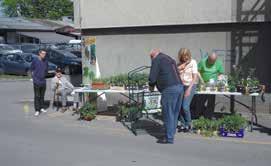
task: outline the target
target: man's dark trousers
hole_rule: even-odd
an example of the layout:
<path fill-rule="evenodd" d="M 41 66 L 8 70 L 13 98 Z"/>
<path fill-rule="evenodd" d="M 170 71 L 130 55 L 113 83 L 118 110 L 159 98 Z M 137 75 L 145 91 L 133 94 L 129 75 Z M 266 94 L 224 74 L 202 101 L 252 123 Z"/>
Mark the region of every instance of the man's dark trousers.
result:
<path fill-rule="evenodd" d="M 35 111 L 39 111 L 39 113 L 41 109 L 44 108 L 44 98 L 46 89 L 46 85 L 40 85 L 34 84 L 34 99 Z"/>
<path fill-rule="evenodd" d="M 197 107 L 196 105 L 197 109 L 196 109 L 197 111 L 199 116 L 203 116 L 202 115 L 206 118 L 212 119 L 211 118 L 213 117 L 215 108 L 215 100 L 216 96 L 214 95 L 199 95 L 198 98 Z M 205 103 L 207 102 L 207 104 L 205 107 Z"/>
<path fill-rule="evenodd" d="M 165 88 L 162 92 L 162 97 L 161 101 L 163 114 L 164 125 L 166 130 L 166 138 L 168 142 L 174 142 L 174 134 L 175 136 L 178 120 L 178 118 L 180 111 L 182 103 L 183 92 L 183 85 L 179 84 L 180 85 L 176 85 Z"/>

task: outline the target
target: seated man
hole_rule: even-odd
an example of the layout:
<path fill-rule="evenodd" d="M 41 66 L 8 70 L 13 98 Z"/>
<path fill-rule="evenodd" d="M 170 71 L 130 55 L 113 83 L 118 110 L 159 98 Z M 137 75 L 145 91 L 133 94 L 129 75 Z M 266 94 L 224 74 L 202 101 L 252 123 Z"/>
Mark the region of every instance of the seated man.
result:
<path fill-rule="evenodd" d="M 67 96 L 71 94 L 74 88 L 74 87 L 66 78 L 62 76 L 62 72 L 60 68 L 57 68 L 55 76 L 52 80 L 51 83 L 51 87 L 55 95 L 53 96 L 55 97 L 57 95 L 61 96 L 62 105 L 62 109 L 64 112 L 67 108 Z"/>

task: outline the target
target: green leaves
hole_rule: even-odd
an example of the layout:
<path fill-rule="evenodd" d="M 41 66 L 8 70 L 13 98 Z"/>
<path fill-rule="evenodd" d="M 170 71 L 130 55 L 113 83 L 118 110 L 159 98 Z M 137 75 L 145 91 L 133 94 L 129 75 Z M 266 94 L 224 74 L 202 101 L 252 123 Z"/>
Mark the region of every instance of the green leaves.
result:
<path fill-rule="evenodd" d="M 2 3 L 3 8 L 6 15 L 11 17 L 22 16 L 29 18 L 40 18 L 44 19 L 44 18 L 48 19 L 52 19 L 54 20 L 59 19 L 63 16 L 72 16 L 73 14 L 73 3 L 69 0 L 3 0 Z"/>
<path fill-rule="evenodd" d="M 126 102 L 128 103 L 119 102 L 118 107 L 118 113 L 120 117 L 120 119 L 123 119 L 127 121 L 134 121 L 139 118 L 140 118 L 142 114 L 141 113 L 141 106 L 136 104 L 137 103 L 132 103 Z"/>
<path fill-rule="evenodd" d="M 128 82 L 128 75 L 126 74 L 122 74 L 114 76 L 113 76 L 109 78 L 108 79 L 110 83 L 110 84 L 118 86 L 127 86 L 128 84 L 129 83 L 132 85 L 137 86 L 143 86 L 147 84 L 148 80 L 148 75 L 144 73 L 139 73 L 141 74 L 136 74 L 132 76 L 129 80 L 130 82 Z"/>
<path fill-rule="evenodd" d="M 221 122 L 221 126 L 227 131 L 239 131 L 241 129 L 245 128 L 247 126 L 247 122 L 245 118 L 241 117 L 242 116 L 235 114 L 237 115 L 233 115 L 225 116 Z"/>
<path fill-rule="evenodd" d="M 95 106 L 89 103 L 86 103 L 84 106 L 79 109 L 79 110 L 81 117 L 82 118 L 91 117 L 93 120 L 96 116 L 96 112 L 97 114 L 96 108 Z"/>
<path fill-rule="evenodd" d="M 216 132 L 220 129 L 219 128 L 223 127 L 225 131 L 229 131 L 234 132 L 238 131 L 247 127 L 247 120 L 239 115 L 235 114 L 236 115 L 228 115 L 223 117 L 223 118 L 215 120 L 212 120 L 202 117 L 196 120 L 193 120 L 193 126 L 194 130 L 200 130 L 202 135 L 207 136 L 211 136 Z"/>
<path fill-rule="evenodd" d="M 221 125 L 221 121 L 219 120 L 212 120 L 202 117 L 201 117 L 198 119 L 193 121 L 193 126 L 196 130 L 200 129 L 201 130 L 205 130 L 213 132 L 213 131 L 217 131 Z"/>

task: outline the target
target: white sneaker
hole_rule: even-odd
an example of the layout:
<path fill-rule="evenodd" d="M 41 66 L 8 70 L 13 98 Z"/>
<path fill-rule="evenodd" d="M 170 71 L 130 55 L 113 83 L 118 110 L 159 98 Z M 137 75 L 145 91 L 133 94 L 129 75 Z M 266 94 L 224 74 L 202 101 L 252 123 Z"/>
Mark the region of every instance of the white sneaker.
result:
<path fill-rule="evenodd" d="M 42 108 L 41 111 L 41 112 L 46 113 L 48 111 Z"/>
<path fill-rule="evenodd" d="M 39 114 L 39 111 L 36 111 L 34 115 L 35 116 L 39 116 L 40 112 Z"/>

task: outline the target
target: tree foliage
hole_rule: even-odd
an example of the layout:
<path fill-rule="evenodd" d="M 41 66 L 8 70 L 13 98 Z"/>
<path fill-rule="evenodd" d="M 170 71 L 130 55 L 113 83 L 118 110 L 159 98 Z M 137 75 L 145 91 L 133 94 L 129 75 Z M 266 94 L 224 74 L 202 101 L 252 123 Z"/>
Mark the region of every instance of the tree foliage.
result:
<path fill-rule="evenodd" d="M 73 14 L 73 3 L 69 0 L 2 0 L 2 6 L 6 15 L 12 17 L 21 16 L 31 18 L 39 18 L 54 19 L 58 19 L 62 17 L 63 16 L 72 16 Z"/>

